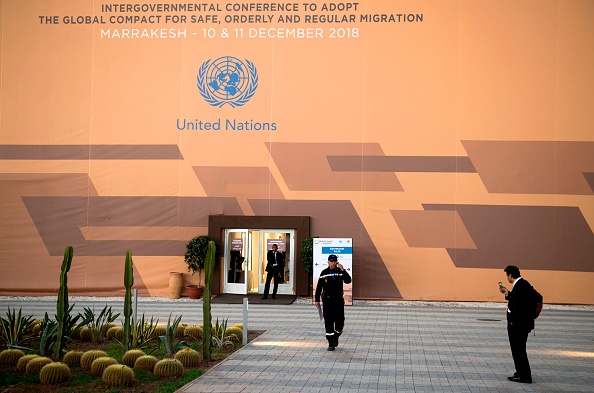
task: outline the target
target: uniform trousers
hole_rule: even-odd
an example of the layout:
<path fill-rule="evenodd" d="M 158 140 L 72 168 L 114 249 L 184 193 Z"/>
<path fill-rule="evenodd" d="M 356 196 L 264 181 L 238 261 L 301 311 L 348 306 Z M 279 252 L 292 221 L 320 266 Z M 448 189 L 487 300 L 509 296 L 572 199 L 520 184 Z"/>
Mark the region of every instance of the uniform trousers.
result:
<path fill-rule="evenodd" d="M 344 323 L 345 319 L 344 314 L 344 299 L 341 297 L 329 298 L 331 297 L 323 297 L 323 313 L 325 325 L 326 334 L 327 338 L 329 337 L 333 337 L 335 334 L 340 335 L 344 327 Z"/>

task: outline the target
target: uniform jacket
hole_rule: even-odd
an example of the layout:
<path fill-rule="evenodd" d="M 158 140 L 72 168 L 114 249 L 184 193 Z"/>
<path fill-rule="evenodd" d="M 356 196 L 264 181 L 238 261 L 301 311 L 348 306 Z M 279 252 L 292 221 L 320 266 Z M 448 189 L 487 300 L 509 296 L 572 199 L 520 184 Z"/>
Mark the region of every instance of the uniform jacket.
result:
<path fill-rule="evenodd" d="M 325 268 L 320 274 L 316 289 L 315 297 L 315 301 L 319 303 L 322 292 L 324 297 L 337 298 L 343 296 L 343 283 L 347 284 L 351 283 L 351 278 L 349 274 L 346 270 L 342 271 L 338 268 L 332 270 L 329 268 Z"/>
<path fill-rule="evenodd" d="M 283 252 L 277 251 L 276 256 L 276 261 L 275 259 L 273 251 L 269 250 L 267 253 L 267 259 L 266 272 L 276 273 L 284 271 L 285 261 L 285 256 Z"/>
<path fill-rule="evenodd" d="M 530 332 L 534 327 L 534 309 L 535 305 L 533 300 L 534 292 L 533 288 L 528 281 L 522 278 L 516 282 L 512 290 L 506 297 L 508 301 L 508 308 L 507 319 L 510 324 L 517 326 Z"/>

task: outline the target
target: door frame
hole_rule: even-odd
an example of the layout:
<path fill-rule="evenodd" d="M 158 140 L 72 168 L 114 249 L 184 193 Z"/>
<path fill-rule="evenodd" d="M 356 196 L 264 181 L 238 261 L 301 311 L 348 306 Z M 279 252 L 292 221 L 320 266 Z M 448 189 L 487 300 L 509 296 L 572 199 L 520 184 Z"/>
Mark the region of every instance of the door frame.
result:
<path fill-rule="evenodd" d="M 223 271 L 228 272 L 229 270 L 229 264 L 233 262 L 229 259 L 232 241 L 229 241 L 229 235 L 232 233 L 239 233 L 243 234 L 242 239 L 243 239 L 242 246 L 242 255 L 245 259 L 245 266 L 243 283 L 229 283 L 228 274 L 223 275 L 224 281 L 224 293 L 239 294 L 247 294 L 248 282 L 248 275 L 249 257 L 251 254 L 251 242 L 249 229 L 242 229 L 233 228 L 229 229 L 226 229 L 224 239 L 225 239 L 223 248 L 225 253 L 223 258 L 224 264 Z"/>
<path fill-rule="evenodd" d="M 303 247 L 303 240 L 311 237 L 310 232 L 310 224 L 311 218 L 308 216 L 241 216 L 219 215 L 210 215 L 208 223 L 208 235 L 214 238 L 223 244 L 224 229 L 229 228 L 242 228 L 259 229 L 280 228 L 295 229 L 294 242 L 295 240 L 294 289 L 296 295 L 306 296 L 309 294 L 310 282 L 308 273 L 305 270 L 301 261 L 301 251 Z M 222 272 L 224 267 L 223 252 L 217 253 L 217 262 L 215 266 L 211 283 L 211 290 L 213 294 L 222 294 L 223 282 Z"/>

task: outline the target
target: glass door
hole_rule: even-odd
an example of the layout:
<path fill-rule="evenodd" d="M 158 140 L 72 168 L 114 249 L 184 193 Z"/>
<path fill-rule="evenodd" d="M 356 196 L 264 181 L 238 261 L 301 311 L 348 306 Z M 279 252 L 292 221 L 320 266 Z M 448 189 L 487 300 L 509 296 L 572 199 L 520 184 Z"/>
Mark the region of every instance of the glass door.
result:
<path fill-rule="evenodd" d="M 225 239 L 225 253 L 224 264 L 225 284 L 224 292 L 234 294 L 247 294 L 248 282 L 248 267 L 250 263 L 250 237 L 247 229 L 227 229 Z"/>
<path fill-rule="evenodd" d="M 290 229 L 260 229 L 258 248 L 262 251 L 259 253 L 258 274 L 259 279 L 258 290 L 260 294 L 264 293 L 264 288 L 266 283 L 267 273 L 266 271 L 268 251 L 272 249 L 272 245 L 277 245 L 278 249 L 284 256 L 284 268 L 282 280 L 278 287 L 277 294 L 295 294 L 294 287 L 294 262 L 295 258 L 293 254 L 295 249 L 294 242 L 294 230 Z M 275 283 L 273 279 L 270 284 L 270 294 Z"/>

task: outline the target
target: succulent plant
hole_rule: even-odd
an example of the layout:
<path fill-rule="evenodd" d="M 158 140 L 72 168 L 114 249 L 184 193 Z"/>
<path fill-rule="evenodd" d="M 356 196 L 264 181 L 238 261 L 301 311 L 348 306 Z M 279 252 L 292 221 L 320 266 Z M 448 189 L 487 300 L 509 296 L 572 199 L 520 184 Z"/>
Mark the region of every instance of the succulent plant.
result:
<path fill-rule="evenodd" d="M 136 359 L 134 366 L 134 370 L 144 370 L 148 371 L 153 372 L 155 366 L 158 361 L 158 360 L 155 356 L 149 355 L 145 355 Z"/>
<path fill-rule="evenodd" d="M 139 349 L 132 349 L 126 352 L 125 352 L 122 358 L 122 364 L 126 365 L 132 368 L 134 367 L 136 359 L 137 359 L 142 356 L 146 355 L 147 354 L 143 351 Z"/>
<path fill-rule="evenodd" d="M 115 339 L 120 340 L 118 341 L 123 341 L 124 339 L 125 334 L 124 327 L 120 326 L 118 326 L 115 331 Z"/>
<path fill-rule="evenodd" d="M 184 367 L 180 361 L 176 359 L 167 358 L 161 360 L 157 362 L 154 368 L 154 375 L 161 378 L 178 377 L 182 377 L 184 372 Z"/>
<path fill-rule="evenodd" d="M 201 339 L 203 335 L 203 331 L 201 326 L 187 326 L 184 332 L 184 335 L 187 336 L 191 337 L 195 339 Z"/>
<path fill-rule="evenodd" d="M 153 331 L 153 336 L 156 337 L 162 336 L 166 334 L 166 327 L 162 325 L 158 325 L 157 327 L 156 325 L 154 332 Z"/>
<path fill-rule="evenodd" d="M 71 350 L 65 354 L 62 361 L 66 364 L 70 366 L 74 366 L 76 365 L 80 366 L 80 361 L 83 354 L 83 352 L 81 351 L 75 350 Z"/>
<path fill-rule="evenodd" d="M 89 350 L 91 351 L 84 352 L 82 356 L 81 355 L 80 363 L 81 367 L 84 371 L 89 372 L 91 368 L 92 362 L 96 359 L 102 357 L 108 357 L 108 355 L 105 351 L 97 350 Z"/>
<path fill-rule="evenodd" d="M 6 366 L 12 367 L 16 366 L 18 361 L 22 357 L 26 355 L 22 350 L 18 349 L 4 349 L 0 354 L 0 364 Z"/>
<path fill-rule="evenodd" d="M 109 366 L 114 365 L 118 363 L 114 358 L 108 357 L 99 357 L 92 362 L 90 370 L 90 373 L 95 376 L 100 376 L 102 375 L 104 370 Z"/>
<path fill-rule="evenodd" d="M 39 375 L 40 370 L 46 365 L 52 363 L 51 359 L 47 357 L 36 357 L 38 358 L 31 359 L 27 364 L 25 370 L 25 374 L 28 375 Z"/>
<path fill-rule="evenodd" d="M 69 367 L 65 364 L 61 362 L 53 362 L 43 366 L 39 373 L 40 382 L 43 384 L 55 385 L 67 382 L 71 378 L 71 373 Z"/>
<path fill-rule="evenodd" d="M 35 354 L 31 354 L 29 355 L 25 355 L 19 358 L 16 367 L 18 371 L 22 373 L 25 372 L 28 362 L 33 359 L 41 356 Z"/>
<path fill-rule="evenodd" d="M 122 329 L 122 337 L 123 335 L 123 329 L 122 327 L 114 326 L 112 327 L 111 327 L 106 331 L 105 335 L 107 339 L 112 340 L 116 337 L 116 334 L 119 329 Z"/>
<path fill-rule="evenodd" d="M 86 342 L 91 341 L 91 333 L 89 327 L 82 327 L 79 332 L 79 336 L 81 340 Z"/>
<path fill-rule="evenodd" d="M 117 326 L 115 323 L 111 322 L 107 322 L 102 325 L 100 329 L 102 334 L 102 336 L 107 336 L 107 332 L 112 328 Z"/>
<path fill-rule="evenodd" d="M 238 342 L 236 343 L 242 342 L 243 334 L 243 330 L 236 326 L 233 326 L 226 329 L 225 332 L 224 336 L 229 340 L 233 342 Z"/>
<path fill-rule="evenodd" d="M 133 384 L 135 380 L 134 371 L 129 367 L 125 365 L 118 364 L 114 365 L 111 365 L 106 368 L 103 373 L 102 378 L 105 384 L 111 387 L 122 386 L 129 386 Z"/>
<path fill-rule="evenodd" d="M 200 353 L 195 350 L 190 348 L 186 348 L 181 350 L 176 353 L 174 358 L 180 362 L 185 367 L 196 367 L 201 363 L 202 357 Z"/>
<path fill-rule="evenodd" d="M 41 332 L 41 323 L 36 323 L 32 326 L 31 331 L 32 333 L 36 335 L 39 335 Z"/>
<path fill-rule="evenodd" d="M 243 330 L 243 323 L 237 323 L 232 326 L 234 327 L 238 327 Z"/>
<path fill-rule="evenodd" d="M 186 324 L 180 324 L 176 327 L 175 334 L 174 338 L 180 338 L 184 337 L 185 331 L 188 325 Z"/>

